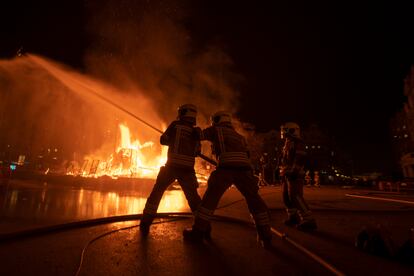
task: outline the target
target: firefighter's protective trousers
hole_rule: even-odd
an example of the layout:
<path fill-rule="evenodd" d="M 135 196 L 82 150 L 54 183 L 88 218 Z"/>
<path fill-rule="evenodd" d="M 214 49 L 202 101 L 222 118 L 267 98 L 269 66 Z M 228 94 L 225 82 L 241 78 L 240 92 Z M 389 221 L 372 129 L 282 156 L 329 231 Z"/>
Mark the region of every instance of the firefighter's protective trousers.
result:
<path fill-rule="evenodd" d="M 159 204 L 164 193 L 170 184 L 177 180 L 181 187 L 185 195 L 189 205 L 192 211 L 196 211 L 201 202 L 201 199 L 197 192 L 198 184 L 194 169 L 188 168 L 184 168 L 169 166 L 168 165 L 160 168 L 160 171 L 157 177 L 156 182 L 150 195 L 147 200 L 143 213 L 144 214 L 144 218 L 148 219 L 152 218 L 156 215 Z"/>
<path fill-rule="evenodd" d="M 211 174 L 208 183 L 208 187 L 204 195 L 200 206 L 195 214 L 195 220 L 193 228 L 205 232 L 210 229 L 210 221 L 222 195 L 233 183 L 245 198 L 250 212 L 255 222 L 259 237 L 263 240 L 271 238 L 270 225 L 270 220 L 267 206 L 258 193 L 257 180 L 250 169 L 232 168 L 221 168 L 219 167 Z"/>
<path fill-rule="evenodd" d="M 295 215 L 299 215 L 300 219 L 305 221 L 311 219 L 311 212 L 307 204 L 304 199 L 303 194 L 303 189 L 304 181 L 303 177 L 299 177 L 297 174 L 294 173 L 290 174 L 286 174 L 281 177 L 283 196 L 283 200 L 289 217 Z"/>

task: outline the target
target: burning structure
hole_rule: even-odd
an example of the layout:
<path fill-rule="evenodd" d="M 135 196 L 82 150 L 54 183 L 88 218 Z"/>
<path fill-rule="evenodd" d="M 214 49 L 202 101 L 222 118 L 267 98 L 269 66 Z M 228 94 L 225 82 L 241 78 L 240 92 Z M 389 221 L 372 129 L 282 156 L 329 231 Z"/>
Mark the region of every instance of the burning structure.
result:
<path fill-rule="evenodd" d="M 7 144 L 2 156 L 16 162 L 16 155 L 27 157 L 25 159 L 33 165 L 32 169 L 42 170 L 46 173 L 52 170 L 59 173 L 66 173 L 85 176 L 99 176 L 103 175 L 118 176 L 153 177 L 157 170 L 163 163 L 166 153 L 157 142 L 159 135 L 150 129 L 140 126 L 139 133 L 133 136 L 128 125 L 138 125 L 125 115 L 97 99 L 93 93 L 99 93 L 103 97 L 112 98 L 115 102 L 118 91 L 103 83 L 61 67 L 41 57 L 29 55 L 18 60 L 3 62 L 3 87 L 11 86 L 11 92 L 6 91 L 2 94 L 3 114 L 1 123 L 2 131 L 2 138 Z M 151 108 L 143 97 L 138 97 L 134 103 L 139 107 L 146 106 L 145 113 L 148 121 L 155 121 L 162 127 L 162 121 Z M 36 72 L 35 77 L 26 77 L 26 85 L 19 85 L 19 76 L 16 71 Z M 68 93 L 74 94 L 71 98 Z M 27 89 L 33 90 L 28 93 Z"/>
<path fill-rule="evenodd" d="M 129 129 L 125 124 L 120 124 L 119 127 L 120 134 L 119 143 L 115 150 L 107 156 L 90 155 L 85 157 L 80 167 L 78 163 L 72 161 L 66 169 L 66 173 L 75 175 L 90 176 L 96 177 L 105 175 L 114 177 L 119 176 L 124 176 L 145 178 L 149 177 L 152 178 L 157 175 L 158 169 L 166 162 L 166 148 L 162 147 L 160 155 L 154 152 L 154 141 L 149 141 L 142 143 L 138 140 L 131 141 L 131 134 Z"/>
<path fill-rule="evenodd" d="M 191 102 L 199 107 L 198 126 L 206 126 L 211 113 L 220 109 L 237 111 L 237 94 L 233 88 L 240 78 L 232 72 L 232 60 L 215 45 L 207 45 L 201 49 L 193 48 L 189 33 L 183 26 L 184 14 L 170 13 L 172 9 L 158 6 L 163 3 L 143 3 L 130 5 L 132 10 L 126 10 L 110 1 L 105 5 L 98 1 L 92 2 L 85 8 L 93 10 L 87 19 L 89 36 L 99 38 L 85 49 L 84 68 L 77 71 L 37 55 L 23 55 L 10 60 L 0 60 L 0 159 L 14 161 L 20 160 L 35 170 L 89 176 L 105 176 L 154 177 L 165 159 L 165 150 L 159 144 L 159 133 L 142 124 L 127 114 L 105 102 L 104 98 L 132 112 L 158 129 L 163 129 L 166 123 L 175 117 L 177 107 L 184 102 Z"/>
<path fill-rule="evenodd" d="M 86 101 L 79 106 L 75 105 L 65 111 L 65 105 L 71 102 L 72 98 L 65 98 L 60 102 L 55 103 L 59 107 L 41 111 L 42 105 L 38 103 L 34 108 L 32 102 L 22 102 L 23 110 L 17 112 L 13 109 L 9 109 L 11 114 L 5 114 L 2 123 L 4 140 L 9 142 L 8 147 L 16 140 L 27 146 L 28 142 L 38 150 L 29 152 L 28 161 L 33 163 L 33 168 L 42 171 L 46 174 L 51 172 L 89 177 L 97 177 L 105 175 L 113 177 L 122 176 L 144 178 L 154 178 L 160 167 L 166 162 L 166 148 L 159 145 L 159 134 L 160 130 L 147 122 L 156 121 L 161 128 L 165 128 L 163 121 L 154 111 L 146 98 L 141 96 L 137 105 L 145 108 L 144 121 L 116 103 L 116 99 L 125 106 L 131 103 L 131 98 L 127 102 L 119 97 L 120 92 L 106 84 L 64 68 L 50 61 L 35 55 L 29 55 L 16 62 L 25 69 L 33 70 L 33 65 L 40 68 L 43 74 L 45 70 L 48 74 L 48 81 L 57 82 L 64 93 L 70 92 L 75 94 L 75 102 L 78 96 Z M 14 131 L 5 127 L 10 127 L 5 118 L 10 122 L 28 111 L 37 113 L 36 117 L 30 121 L 31 126 L 28 130 L 35 130 L 27 135 L 13 135 Z M 7 153 L 9 159 L 14 160 L 16 153 L 25 159 L 27 154 L 21 147 Z M 49 147 L 46 151 L 38 145 L 50 141 L 63 146 Z M 5 93 L 3 103 L 9 103 L 13 101 L 16 95 Z M 38 130 L 48 131 L 48 135 L 38 138 Z M 60 129 L 57 121 L 71 122 L 67 128 L 63 124 Z M 134 134 L 128 124 L 139 127 Z M 81 121 L 83 116 L 94 120 L 89 122 Z M 9 75 L 10 79 L 5 80 L 13 85 L 13 75 Z M 141 122 L 131 120 L 128 115 L 132 115 Z M 50 124 L 55 126 L 54 132 L 49 132 Z M 69 154 L 60 154 L 63 147 L 63 153 L 75 149 Z M 85 143 L 91 146 L 88 150 L 84 148 Z M 27 91 L 17 89 L 17 94 Z M 8 110 L 6 104 L 3 109 Z M 28 131 L 24 129 L 19 132 Z M 31 135 L 31 139 L 26 138 Z"/>
<path fill-rule="evenodd" d="M 113 177 L 122 176 L 145 178 L 155 178 L 159 168 L 166 162 L 166 149 L 158 144 L 160 128 L 165 128 L 164 122 L 154 109 L 152 101 L 140 94 L 134 97 L 127 96 L 124 92 L 105 83 L 78 73 L 39 56 L 27 55 L 16 60 L 4 61 L 1 68 L 4 74 L 3 85 L 12 87 L 11 92 L 3 94 L 3 117 L 1 123 L 2 135 L 8 146 L 3 152 L 3 158 L 13 159 L 27 160 L 35 170 L 41 171 L 46 174 L 51 172 L 89 177 L 96 177 L 105 175 Z M 28 83 L 22 86 L 18 85 L 20 71 L 35 72 L 34 76 L 26 78 Z M 133 106 L 143 111 L 143 120 L 127 110 Z M 201 171 L 205 162 L 198 162 L 197 166 Z M 129 125 L 137 126 L 133 131 Z M 17 120 L 16 129 L 12 123 Z M 28 92 L 28 88 L 38 94 Z M 14 106 L 18 101 L 21 106 Z M 209 166 L 204 166 L 208 170 Z"/>

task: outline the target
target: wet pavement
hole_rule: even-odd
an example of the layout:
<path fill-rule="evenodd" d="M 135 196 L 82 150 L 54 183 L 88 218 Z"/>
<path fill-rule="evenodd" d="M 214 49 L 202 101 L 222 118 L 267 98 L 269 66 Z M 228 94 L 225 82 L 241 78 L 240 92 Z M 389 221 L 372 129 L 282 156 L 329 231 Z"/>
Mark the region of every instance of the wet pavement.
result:
<path fill-rule="evenodd" d="M 121 215 L 137 214 L 142 213 L 146 200 L 151 190 L 153 184 L 153 180 L 143 180 L 136 185 L 123 185 L 121 181 L 119 187 L 107 187 L 97 190 L 90 186 L 82 187 L 71 185 L 64 185 L 35 181 L 28 181 L 14 180 L 9 183 L 8 187 L 2 187 L 0 197 L 0 234 L 28 228 L 88 219 Z M 173 189 L 169 189 L 165 194 L 159 206 L 159 212 L 189 212 L 185 197 L 181 190 Z"/>
<path fill-rule="evenodd" d="M 222 221 L 213 222 L 213 242 L 195 245 L 183 241 L 181 232 L 185 228 L 191 226 L 192 220 L 187 218 L 179 221 L 161 219 L 159 224 L 153 225 L 149 236 L 145 239 L 141 236 L 137 227 L 115 232 L 98 239 L 87 248 L 79 275 L 329 275 L 328 270 L 275 235 L 272 250 L 266 251 L 257 244 L 254 227 Z M 414 202 L 414 195 L 383 193 L 366 190 L 345 189 L 337 187 L 305 188 L 305 197 L 313 211 L 319 227 L 315 233 L 304 233 L 283 225 L 284 214 L 280 187 L 263 187 L 260 192 L 271 210 L 272 226 L 314 253 L 346 275 L 366 275 L 370 273 L 378 275 L 414 275 L 414 266 L 404 265 L 392 260 L 369 255 L 356 249 L 354 243 L 356 235 L 364 226 L 380 224 L 389 229 L 397 249 L 408 237 L 408 229 L 414 225 L 414 205 L 350 197 L 346 194 L 361 194 L 373 196 L 399 198 Z M 90 188 L 60 186 L 55 184 L 44 188 L 35 183 L 19 182 L 2 194 L 1 224 L 3 233 L 38 226 L 112 215 L 135 214 L 141 212 L 151 185 L 144 185 L 140 188 L 94 190 Z M 99 235 L 113 229 L 136 225 L 138 220 L 76 229 L 4 243 L 0 246 L 0 257 L 3 264 L 0 269 L 0 275 L 75 275 L 79 265 L 81 253 L 86 244 Z M 250 221 L 250 216 L 245 201 L 236 189 L 230 188 L 223 197 L 215 214 Z M 181 190 L 172 190 L 167 192 L 163 201 L 163 210 L 176 212 L 189 211 Z"/>

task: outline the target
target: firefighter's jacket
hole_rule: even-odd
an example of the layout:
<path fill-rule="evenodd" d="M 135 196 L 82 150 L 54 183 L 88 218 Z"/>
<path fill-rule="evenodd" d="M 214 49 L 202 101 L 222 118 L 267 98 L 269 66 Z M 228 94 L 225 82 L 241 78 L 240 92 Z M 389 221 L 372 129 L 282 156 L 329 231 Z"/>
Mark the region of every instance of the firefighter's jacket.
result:
<path fill-rule="evenodd" d="M 223 168 L 242 168 L 251 169 L 251 165 L 249 153 L 246 142 L 245 138 L 235 131 L 231 123 L 220 123 L 213 126 L 207 128 L 202 131 L 200 139 L 210 141 L 212 145 L 213 154 L 215 154 L 218 160 L 218 167 Z"/>
<path fill-rule="evenodd" d="M 163 145 L 169 146 L 168 153 L 168 159 L 166 165 L 175 167 L 184 168 L 189 168 L 194 169 L 195 159 L 201 148 L 200 143 L 199 136 L 192 124 L 186 121 L 182 120 L 176 120 L 171 123 L 168 127 L 166 131 L 161 135 L 160 142 Z"/>
<path fill-rule="evenodd" d="M 306 154 L 304 144 L 302 139 L 294 137 L 287 136 L 285 140 L 284 146 L 282 150 L 280 162 L 280 175 L 283 176 L 289 174 L 302 175 L 304 172 L 304 167 L 306 159 Z"/>

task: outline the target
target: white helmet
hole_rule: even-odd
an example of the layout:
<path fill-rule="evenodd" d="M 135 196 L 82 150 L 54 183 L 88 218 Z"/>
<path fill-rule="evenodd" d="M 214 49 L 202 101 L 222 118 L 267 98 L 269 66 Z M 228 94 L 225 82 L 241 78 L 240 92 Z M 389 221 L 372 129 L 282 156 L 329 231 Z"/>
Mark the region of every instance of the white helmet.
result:
<path fill-rule="evenodd" d="M 221 123 L 231 123 L 231 113 L 224 111 L 219 111 L 215 113 L 211 116 L 211 120 L 213 126 L 214 125 Z"/>
<path fill-rule="evenodd" d="M 298 124 L 293 122 L 287 122 L 281 126 L 281 138 L 283 139 L 287 137 L 288 136 L 299 138 L 300 138 L 300 128 Z"/>
<path fill-rule="evenodd" d="M 195 122 L 197 113 L 197 108 L 195 105 L 191 104 L 184 104 L 178 107 L 178 118 L 181 119 L 188 119 Z"/>

